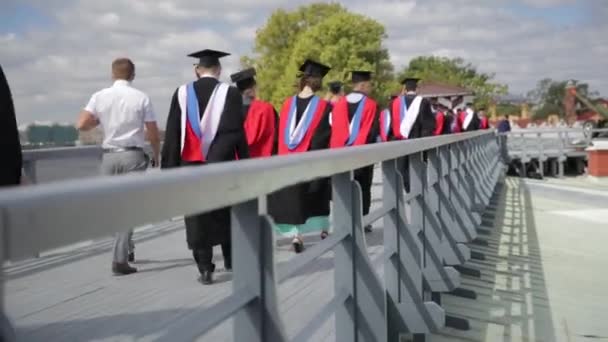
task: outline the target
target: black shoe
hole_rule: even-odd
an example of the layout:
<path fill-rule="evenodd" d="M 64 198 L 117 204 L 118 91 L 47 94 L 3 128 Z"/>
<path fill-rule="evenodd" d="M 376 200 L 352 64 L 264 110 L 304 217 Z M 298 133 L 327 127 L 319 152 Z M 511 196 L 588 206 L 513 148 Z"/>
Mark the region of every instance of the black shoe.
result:
<path fill-rule="evenodd" d="M 121 275 L 126 275 L 138 272 L 136 268 L 132 267 L 127 263 L 119 263 L 113 262 L 112 266 L 112 270 L 113 274 L 118 276 Z"/>
<path fill-rule="evenodd" d="M 368 225 L 364 227 L 364 231 L 365 233 L 369 233 L 372 232 L 372 226 L 370 225 Z"/>
<path fill-rule="evenodd" d="M 128 255 L 128 262 L 134 262 L 135 260 L 134 252 L 130 252 Z"/>
<path fill-rule="evenodd" d="M 209 271 L 204 271 L 198 279 L 198 281 L 204 285 L 209 285 L 213 283 L 213 272 Z"/>
<path fill-rule="evenodd" d="M 228 272 L 232 272 L 232 264 L 230 263 L 225 263 L 224 266 L 225 271 Z"/>
<path fill-rule="evenodd" d="M 295 253 L 299 254 L 300 253 L 304 250 L 304 246 L 302 241 L 294 241 L 292 244 L 294 248 Z"/>

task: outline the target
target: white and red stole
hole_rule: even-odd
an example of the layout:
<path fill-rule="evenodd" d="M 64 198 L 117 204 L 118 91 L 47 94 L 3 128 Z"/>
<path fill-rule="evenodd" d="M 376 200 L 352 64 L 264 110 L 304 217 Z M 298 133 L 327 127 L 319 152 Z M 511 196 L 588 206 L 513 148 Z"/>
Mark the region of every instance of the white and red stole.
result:
<path fill-rule="evenodd" d="M 222 83 L 218 83 L 214 89 L 209 100 L 202 117 L 200 116 L 198 99 L 194 87 L 194 83 L 192 82 L 181 86 L 178 90 L 178 102 L 181 112 L 181 150 L 182 160 L 193 162 L 205 162 L 207 154 L 217 132 L 222 113 L 225 105 L 229 85 Z"/>

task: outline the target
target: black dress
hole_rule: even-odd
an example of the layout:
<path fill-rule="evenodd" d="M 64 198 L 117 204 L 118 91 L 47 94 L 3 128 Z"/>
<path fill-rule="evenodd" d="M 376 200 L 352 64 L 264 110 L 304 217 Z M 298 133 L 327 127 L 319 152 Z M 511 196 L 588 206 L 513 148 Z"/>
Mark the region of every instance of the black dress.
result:
<path fill-rule="evenodd" d="M 181 110 L 178 102 L 176 90 L 173 96 L 167 121 L 164 145 L 162 151 L 161 168 L 187 167 L 195 167 L 210 163 L 235 160 L 237 154 L 241 160 L 249 157 L 246 137 L 244 131 L 244 125 L 242 98 L 239 90 L 231 86 L 228 91 L 226 101 L 216 135 L 205 157 L 206 163 L 192 163 L 181 160 Z M 206 248 L 230 242 L 230 208 L 227 207 L 202 214 L 185 217 L 185 223 L 188 247 L 193 250 Z M 213 78 L 202 78 L 194 83 L 194 89 L 198 99 L 201 119 L 212 92 L 218 81 Z M 217 194 L 200 194 L 204 196 L 214 196 Z"/>
<path fill-rule="evenodd" d="M 20 184 L 22 164 L 22 154 L 15 112 L 10 89 L 1 66 L 0 67 L 0 146 L 2 165 L 0 168 L 0 187 L 17 185 Z"/>
<path fill-rule="evenodd" d="M 330 212 L 330 200 L 331 190 L 329 178 L 323 178 L 308 182 L 299 184 L 282 189 L 268 196 L 268 211 L 277 224 L 284 224 L 297 225 L 304 224 L 308 218 L 318 216 L 328 216 Z M 329 123 L 329 114 L 332 108 L 328 105 L 319 124 L 315 130 L 312 137 L 311 143 L 307 151 L 317 150 L 329 148 L 331 132 L 331 127 Z M 306 98 L 302 98 L 298 97 L 296 104 L 296 119 L 299 121 L 312 97 Z M 302 165 L 302 172 L 306 172 L 306 165 Z M 284 144 L 284 141 L 278 141 L 278 144 Z"/>

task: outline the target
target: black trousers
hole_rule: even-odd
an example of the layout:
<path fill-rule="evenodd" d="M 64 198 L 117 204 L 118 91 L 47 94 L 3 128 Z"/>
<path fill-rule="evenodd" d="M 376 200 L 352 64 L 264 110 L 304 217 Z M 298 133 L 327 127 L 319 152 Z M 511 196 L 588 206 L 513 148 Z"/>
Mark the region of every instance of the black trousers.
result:
<path fill-rule="evenodd" d="M 213 257 L 213 247 L 206 247 L 202 248 L 193 250 L 193 257 L 197 264 L 198 269 L 201 274 L 208 271 L 213 273 L 215 270 L 215 265 L 212 261 Z M 221 244 L 225 267 L 231 269 L 232 266 L 231 243 Z"/>

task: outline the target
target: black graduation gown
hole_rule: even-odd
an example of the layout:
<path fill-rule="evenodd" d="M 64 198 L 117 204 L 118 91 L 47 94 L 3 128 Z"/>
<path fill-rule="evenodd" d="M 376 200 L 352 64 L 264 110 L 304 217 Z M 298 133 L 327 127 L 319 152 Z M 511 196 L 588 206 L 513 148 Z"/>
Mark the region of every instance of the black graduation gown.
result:
<path fill-rule="evenodd" d="M 419 109 L 419 113 L 409 135 L 408 140 L 411 139 L 433 136 L 436 124 L 436 120 L 432 110 L 431 105 L 428 99 L 423 98 Z M 408 193 L 410 189 L 409 184 L 409 167 L 408 158 L 399 160 L 399 167 L 402 171 L 404 186 Z M 407 103 L 412 103 L 416 95 L 406 95 L 405 98 Z M 389 140 L 396 140 L 391 129 L 389 132 Z M 392 112 L 392 105 L 391 110 Z"/>
<path fill-rule="evenodd" d="M 280 224 L 291 224 L 293 225 L 304 224 L 308 218 L 318 216 L 328 216 L 330 212 L 330 203 L 331 187 L 329 178 L 323 178 L 308 182 L 299 184 L 282 189 L 268 196 L 268 212 L 273 218 L 275 223 Z M 324 149 L 329 148 L 331 132 L 331 127 L 329 123 L 329 114 L 332 108 L 328 105 L 320 122 L 313 135 L 308 151 Z M 303 99 L 298 97 L 296 104 L 296 118 L 299 120 L 312 97 Z M 302 165 L 302 172 L 306 172 L 306 166 Z"/>
<path fill-rule="evenodd" d="M 354 179 L 360 184 L 362 191 L 362 195 L 363 215 L 368 215 L 371 205 L 371 190 L 373 179 L 373 175 L 374 165 L 370 165 L 356 170 L 354 171 Z M 379 118 L 381 110 L 378 108 L 366 142 L 368 144 L 376 142 L 379 134 Z M 353 117 L 357 109 L 359 102 L 348 103 L 348 111 L 349 123 Z"/>
<path fill-rule="evenodd" d="M 244 122 L 242 112 L 242 98 L 240 92 L 233 86 L 228 91 L 225 106 L 220 121 L 216 135 L 205 157 L 207 163 L 191 163 L 181 160 L 181 110 L 178 102 L 176 90 L 173 96 L 168 116 L 164 143 L 162 151 L 161 168 L 170 168 L 188 166 L 198 166 L 210 163 L 235 160 L 236 154 L 242 159 L 248 158 L 249 154 L 244 129 Z M 201 214 L 185 217 L 187 243 L 190 249 L 199 249 L 206 248 L 216 245 L 230 242 L 230 208 L 228 207 Z M 199 112 L 202 117 L 212 92 L 218 81 L 213 78 L 201 78 L 194 83 L 194 87 L 199 103 Z M 214 196 L 214 194 L 200 194 L 204 196 Z"/>
<path fill-rule="evenodd" d="M 430 102 L 425 98 L 423 98 L 419 109 L 419 114 L 416 119 L 415 123 L 413 125 L 409 135 L 408 139 L 412 139 L 424 137 L 432 136 L 435 129 L 436 121 L 435 116 L 432 111 Z M 407 103 L 412 103 L 416 95 L 406 95 L 405 98 Z M 389 131 L 388 140 L 395 140 L 395 137 L 391 128 Z M 390 107 L 392 118 L 392 104 Z"/>
<path fill-rule="evenodd" d="M 0 168 L 0 187 L 17 185 L 20 183 L 22 166 L 22 155 L 16 118 L 11 92 L 7 81 L 1 66 L 0 67 L 0 152 L 1 150 L 0 158 L 2 165 Z"/>
<path fill-rule="evenodd" d="M 470 132 L 475 131 L 480 129 L 481 125 L 481 120 L 477 112 L 475 112 L 471 121 L 466 129 L 463 129 L 464 132 Z"/>

